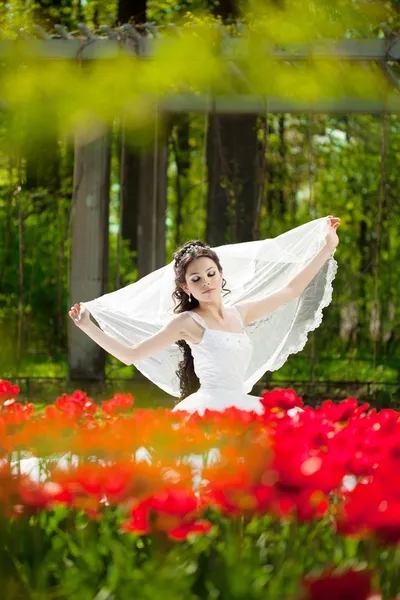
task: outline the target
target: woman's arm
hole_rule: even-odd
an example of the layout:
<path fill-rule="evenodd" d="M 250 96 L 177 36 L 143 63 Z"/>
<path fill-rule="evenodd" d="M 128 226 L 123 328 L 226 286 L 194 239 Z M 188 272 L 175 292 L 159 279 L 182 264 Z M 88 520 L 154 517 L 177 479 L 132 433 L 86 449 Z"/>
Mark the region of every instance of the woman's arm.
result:
<path fill-rule="evenodd" d="M 282 305 L 301 295 L 306 288 L 322 268 L 338 244 L 338 238 L 336 230 L 340 223 L 340 219 L 331 218 L 325 246 L 320 250 L 306 267 L 288 283 L 286 287 L 266 297 L 254 301 L 239 303 L 236 306 L 240 311 L 245 324 L 250 323 L 265 316 Z"/>
<path fill-rule="evenodd" d="M 184 314 L 180 314 L 173 319 L 158 332 L 145 340 L 133 346 L 122 343 L 108 335 L 91 321 L 87 309 L 82 310 L 79 304 L 75 304 L 71 309 L 69 313 L 75 324 L 81 329 L 102 348 L 125 364 L 129 365 L 135 362 L 157 354 L 173 343 L 180 339 L 185 339 L 186 335 L 186 325 L 190 317 Z"/>

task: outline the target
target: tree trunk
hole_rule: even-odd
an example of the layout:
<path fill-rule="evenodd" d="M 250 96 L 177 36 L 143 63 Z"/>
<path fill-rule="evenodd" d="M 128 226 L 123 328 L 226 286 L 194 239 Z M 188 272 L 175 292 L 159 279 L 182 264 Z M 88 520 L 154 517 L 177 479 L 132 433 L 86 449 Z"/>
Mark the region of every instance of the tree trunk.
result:
<path fill-rule="evenodd" d="M 253 115 L 242 115 L 236 117 L 232 131 L 233 138 L 231 147 L 234 154 L 234 159 L 238 166 L 236 187 L 237 189 L 237 199 L 236 203 L 237 221 L 236 241 L 240 242 L 252 240 L 254 232 L 254 226 L 257 204 L 258 191 L 257 178 L 258 173 L 257 164 L 258 152 L 257 129 L 258 117 Z"/>
<path fill-rule="evenodd" d="M 208 143 L 208 191 L 207 240 L 212 245 L 218 245 L 227 242 L 244 241 L 251 240 L 256 231 L 255 222 L 258 189 L 257 182 L 257 123 L 258 117 L 254 115 L 212 115 L 209 120 Z M 238 19 L 240 15 L 238 0 L 222 0 L 211 6 L 212 13 L 222 18 L 224 24 Z"/>
<path fill-rule="evenodd" d="M 121 130 L 120 171 L 120 185 L 121 219 L 121 238 L 129 242 L 130 251 L 137 252 L 138 248 L 138 221 L 141 168 L 141 159 L 138 151 L 134 150 L 132 142 L 132 132 L 123 124 Z M 132 21 L 136 24 L 143 24 L 147 22 L 147 0 L 118 0 L 117 19 L 117 24 L 124 24 Z"/>
<path fill-rule="evenodd" d="M 4 236 L 2 242 L 2 247 L 3 253 L 2 258 L 2 262 L 0 270 L 0 288 L 3 293 L 6 293 L 6 281 L 9 255 L 11 254 L 12 221 L 13 201 L 13 187 L 14 183 L 13 178 L 13 173 L 12 160 L 9 156 L 8 161 L 8 191 L 5 197 L 6 206 L 5 209 L 6 214 L 5 221 L 5 227 Z"/>
<path fill-rule="evenodd" d="M 60 163 L 60 159 L 58 137 L 56 131 L 52 136 L 48 135 L 40 139 L 32 139 L 25 145 L 26 163 L 26 188 L 29 189 L 40 187 L 46 188 L 50 193 L 55 193 L 60 187 L 60 175 L 59 171 Z M 38 152 L 38 146 L 40 146 L 40 152 Z"/>
<path fill-rule="evenodd" d="M 261 231 L 261 223 L 262 215 L 264 212 L 265 203 L 268 196 L 268 181 L 267 172 L 268 164 L 267 160 L 269 141 L 269 132 L 268 117 L 267 115 L 260 118 L 260 128 L 262 131 L 262 141 L 258 143 L 258 151 L 256 159 L 256 198 L 255 211 L 253 225 L 252 236 L 254 240 L 260 239 Z"/>
<path fill-rule="evenodd" d="M 280 142 L 279 147 L 279 154 L 280 160 L 279 169 L 279 190 L 278 194 L 279 204 L 279 210 L 280 216 L 284 217 L 287 211 L 285 191 L 286 179 L 286 159 L 287 151 L 285 135 L 285 115 L 280 115 L 278 120 L 279 134 L 279 138 Z"/>
<path fill-rule="evenodd" d="M 138 150 L 134 150 L 133 145 L 130 140 L 132 133 L 123 127 L 122 132 L 120 166 L 120 187 L 121 217 L 121 231 L 122 239 L 129 241 L 129 249 L 134 252 L 137 252 L 138 209 L 139 191 L 140 161 L 140 156 Z"/>
<path fill-rule="evenodd" d="M 177 248 L 182 242 L 182 229 L 184 221 L 184 205 L 186 196 L 188 189 L 188 174 L 190 167 L 190 146 L 189 142 L 190 130 L 190 121 L 188 115 L 182 115 L 179 118 L 171 137 L 176 166 L 176 194 L 175 245 Z"/>
<path fill-rule="evenodd" d="M 77 134 L 75 142 L 74 188 L 72 215 L 72 250 L 69 305 L 98 297 L 107 292 L 108 258 L 108 238 L 111 138 L 110 132 L 102 131 L 97 137 L 89 141 Z M 104 379 L 105 352 L 69 320 L 69 379 Z"/>
<path fill-rule="evenodd" d="M 20 192 L 21 188 L 20 183 L 20 167 L 18 163 L 18 180 L 19 184 L 15 195 L 16 209 L 18 225 L 18 238 L 19 256 L 18 279 L 18 324 L 17 347 L 17 372 L 19 372 L 19 368 L 22 355 L 23 344 L 25 331 L 25 294 L 24 290 L 26 245 L 25 238 L 25 232 L 23 210 L 21 205 Z"/>
<path fill-rule="evenodd" d="M 54 198 L 59 191 L 61 186 L 60 171 L 60 155 L 59 134 L 56 127 L 52 125 L 55 123 L 55 115 L 46 115 L 52 124 L 50 127 L 47 122 L 37 123 L 36 127 L 40 130 L 40 134 L 35 132 L 37 128 L 26 125 L 26 131 L 23 151 L 25 158 L 25 183 L 24 188 L 29 191 L 31 190 L 35 191 L 39 188 L 43 188 L 48 192 L 44 195 L 40 195 L 35 198 L 35 204 L 34 209 L 36 213 L 42 213 L 49 210 L 53 210 L 54 202 Z"/>
<path fill-rule="evenodd" d="M 121 169 L 120 173 L 122 210 L 121 217 L 122 238 L 129 241 L 129 246 L 131 250 L 136 252 L 136 262 L 138 270 L 138 278 L 142 277 L 165 264 L 165 224 L 167 201 L 167 182 L 168 148 L 166 133 L 162 132 L 158 139 L 154 141 L 152 146 L 141 150 L 135 150 L 126 128 L 121 143 Z"/>
<path fill-rule="evenodd" d="M 239 10 L 239 0 L 219 0 L 218 3 L 213 2 L 211 7 L 212 11 L 215 15 L 220 16 L 226 21 L 234 20 L 238 18 Z"/>
<path fill-rule="evenodd" d="M 64 291 L 65 256 L 71 232 L 72 204 L 72 198 L 74 197 L 73 186 L 74 162 L 74 146 L 72 141 L 68 137 L 64 142 L 64 146 L 65 162 L 63 170 L 64 192 L 69 200 L 66 206 L 61 195 L 58 200 L 58 209 L 57 213 L 59 232 L 59 246 L 57 262 L 57 313 L 56 317 L 57 329 L 56 339 L 60 344 L 64 342 L 65 338 L 65 314 Z"/>
<path fill-rule="evenodd" d="M 285 122 L 285 115 L 280 115 L 275 118 L 272 118 L 270 122 L 270 133 L 279 139 L 279 144 L 277 147 L 277 152 L 272 152 L 268 170 L 269 184 L 269 189 L 267 207 L 268 205 L 268 215 L 271 220 L 277 219 L 279 221 L 284 218 L 287 212 L 287 200 L 285 192 L 286 182 L 286 160 L 287 150 L 285 134 L 286 125 Z"/>
<path fill-rule="evenodd" d="M 208 147 L 207 157 L 208 161 L 208 203 L 207 226 L 207 239 L 210 244 L 216 246 L 228 242 L 247 241 L 253 239 L 255 216 L 257 204 L 258 185 L 257 176 L 257 116 L 251 115 L 212 115 L 209 120 Z"/>
<path fill-rule="evenodd" d="M 367 221 L 368 217 L 368 208 L 367 203 L 363 197 L 363 207 L 362 216 L 360 220 L 359 245 L 360 259 L 359 284 L 359 305 L 360 317 L 359 321 L 360 327 L 360 332 L 363 337 L 368 326 L 367 303 L 369 295 L 367 288 L 368 288 L 368 275 L 371 269 L 371 262 L 370 247 Z"/>
<path fill-rule="evenodd" d="M 141 24 L 146 23 L 147 19 L 146 9 L 147 9 L 147 0 L 119 0 L 118 5 L 117 20 L 119 24 L 123 24 L 132 21 L 137 24 Z"/>
<path fill-rule="evenodd" d="M 161 134 L 159 138 L 151 148 L 143 149 L 140 155 L 139 189 L 138 212 L 138 253 L 137 258 L 139 279 L 165 264 L 165 224 L 167 200 L 167 180 L 168 148 L 165 134 Z"/>
<path fill-rule="evenodd" d="M 220 121 L 221 117 L 217 115 L 211 115 L 208 123 L 207 150 L 208 185 L 206 235 L 207 241 L 211 246 L 216 246 L 223 245 L 226 241 L 227 237 L 229 194 L 229 190 L 222 178 L 223 168 L 226 162 L 220 139 L 222 134 L 221 130 Z"/>

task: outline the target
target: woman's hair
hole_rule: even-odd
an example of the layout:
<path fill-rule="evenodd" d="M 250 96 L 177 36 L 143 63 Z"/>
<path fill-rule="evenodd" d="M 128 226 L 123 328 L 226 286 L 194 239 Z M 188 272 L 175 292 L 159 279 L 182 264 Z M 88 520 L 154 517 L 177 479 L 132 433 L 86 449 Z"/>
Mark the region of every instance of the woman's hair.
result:
<path fill-rule="evenodd" d="M 214 261 L 220 273 L 222 273 L 222 268 L 217 254 L 208 246 L 200 240 L 194 240 L 186 243 L 174 253 L 175 290 L 172 295 L 175 302 L 174 313 L 181 313 L 194 309 L 199 306 L 198 300 L 186 293 L 181 286 L 186 284 L 186 271 L 189 265 L 196 259 L 202 257 L 207 257 Z M 194 362 L 190 347 L 183 339 L 177 342 L 183 353 L 183 357 L 176 372 L 180 380 L 181 400 L 198 390 L 201 385 L 194 369 Z M 222 288 L 225 294 L 230 292 L 225 288 L 226 282 L 223 278 L 222 284 Z"/>

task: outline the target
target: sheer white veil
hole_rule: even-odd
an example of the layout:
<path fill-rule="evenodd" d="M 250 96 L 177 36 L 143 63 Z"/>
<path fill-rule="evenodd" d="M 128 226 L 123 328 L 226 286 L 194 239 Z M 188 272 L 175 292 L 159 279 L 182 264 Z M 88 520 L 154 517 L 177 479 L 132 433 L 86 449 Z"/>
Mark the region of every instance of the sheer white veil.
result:
<path fill-rule="evenodd" d="M 318 251 L 324 246 L 328 229 L 329 217 L 324 217 L 305 224 L 272 239 L 225 245 L 214 248 L 220 259 L 227 286 L 232 292 L 223 299 L 227 306 L 268 295 L 282 288 L 309 263 Z M 338 266 L 332 254 L 328 261 L 300 297 L 280 307 L 264 318 L 247 325 L 246 329 L 253 346 L 253 352 L 246 376 L 246 393 L 250 392 L 253 386 L 266 371 L 275 371 L 281 367 L 290 355 L 304 349 L 309 332 L 321 325 L 323 308 L 330 304 L 332 297 L 332 283 Z M 174 268 L 172 262 L 132 284 L 88 302 L 83 302 L 103 330 L 109 335 L 129 345 L 134 345 L 154 334 L 173 317 Z M 133 363 L 145 376 L 161 388 L 174 396 L 180 396 L 179 381 L 176 372 L 182 355 L 178 345 L 174 344 L 155 356 Z"/>

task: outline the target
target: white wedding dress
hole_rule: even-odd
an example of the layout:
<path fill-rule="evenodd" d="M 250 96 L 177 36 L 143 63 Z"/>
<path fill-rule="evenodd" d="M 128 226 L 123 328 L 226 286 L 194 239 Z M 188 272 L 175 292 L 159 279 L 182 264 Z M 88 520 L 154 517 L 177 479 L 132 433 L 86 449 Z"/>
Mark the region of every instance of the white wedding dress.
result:
<path fill-rule="evenodd" d="M 200 381 L 200 389 L 186 398 L 175 406 L 174 410 L 203 413 L 207 409 L 221 411 L 234 405 L 238 409 L 255 411 L 259 413 L 263 412 L 263 406 L 258 398 L 245 393 L 245 375 L 252 356 L 252 344 L 244 329 L 244 325 L 238 308 L 234 307 L 229 309 L 234 311 L 238 322 L 238 328 L 243 330 L 239 332 L 230 332 L 209 328 L 201 317 L 193 311 L 186 311 L 203 328 L 203 337 L 198 344 L 189 343 L 193 357 L 195 371 Z"/>

